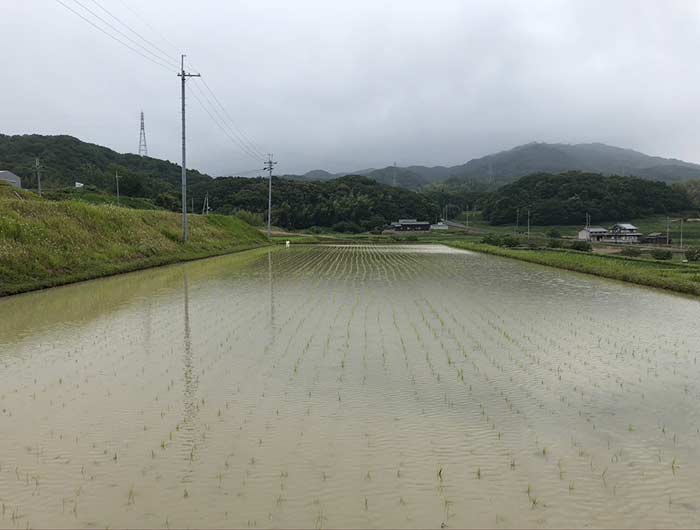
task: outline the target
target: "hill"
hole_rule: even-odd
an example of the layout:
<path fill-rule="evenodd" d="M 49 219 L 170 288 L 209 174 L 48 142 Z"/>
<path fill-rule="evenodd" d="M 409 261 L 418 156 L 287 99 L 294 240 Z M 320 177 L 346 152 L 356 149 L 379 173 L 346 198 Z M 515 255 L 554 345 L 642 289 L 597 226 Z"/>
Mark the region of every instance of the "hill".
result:
<path fill-rule="evenodd" d="M 19 135 L 9 136 L 0 134 L 0 168 L 11 171 L 22 178 L 23 188 L 36 188 L 35 169 L 35 159 L 39 157 L 42 168 L 42 187 L 47 190 L 54 188 L 73 187 L 76 181 L 94 186 L 98 189 L 114 193 L 116 189 L 115 173 L 120 172 L 120 191 L 123 195 L 137 197 L 156 197 L 162 193 L 179 193 L 181 174 L 180 166 L 169 161 L 129 154 L 122 154 L 105 147 L 85 142 L 70 136 Z M 209 176 L 194 170 L 187 170 L 190 183 L 211 180 Z"/>
<path fill-rule="evenodd" d="M 471 178 L 492 179 L 497 182 L 509 182 L 519 177 L 538 172 L 558 173 L 572 171 L 599 173 L 605 175 L 625 175 L 667 182 L 676 182 L 693 179 L 700 177 L 700 165 L 677 160 L 647 155 L 634 150 L 615 147 L 599 143 L 579 144 L 564 144 L 530 143 L 505 151 L 472 160 L 461 166 L 449 168 L 455 180 L 462 180 Z"/>
<path fill-rule="evenodd" d="M 671 183 L 700 179 L 700 165 L 680 160 L 647 155 L 634 150 L 616 147 L 600 143 L 570 144 L 534 142 L 468 161 L 464 164 L 449 167 L 443 166 L 410 166 L 397 168 L 397 186 L 413 189 L 418 189 L 434 184 L 443 184 L 453 187 L 460 187 L 467 183 L 471 185 L 482 183 L 495 187 L 512 182 L 520 177 L 539 172 L 556 173 L 576 171 L 613 175 L 632 176 Z M 351 174 L 367 176 L 389 186 L 393 181 L 393 167 L 356 171 Z M 305 180 L 330 180 L 341 175 L 316 170 L 299 177 Z"/>
<path fill-rule="evenodd" d="M 404 189 L 387 186 L 366 177 L 356 176 L 348 176 L 326 181 L 299 181 L 273 177 L 272 196 L 272 222 L 277 226 L 293 229 L 301 229 L 313 227 L 333 227 L 339 231 L 352 232 L 377 229 L 401 217 L 413 217 L 426 220 L 435 220 L 439 214 L 439 205 L 429 196 Z M 191 188 L 192 196 L 201 197 L 208 191 L 211 205 L 217 213 L 229 214 L 242 210 L 262 214 L 267 211 L 268 180 L 263 178 L 221 177 L 206 183 L 195 183 Z"/>
<path fill-rule="evenodd" d="M 526 210 L 530 209 L 530 220 L 533 225 L 550 225 L 583 223 L 587 213 L 591 215 L 594 224 L 606 221 L 623 221 L 655 214 L 677 212 L 693 208 L 685 190 L 659 183 L 634 177 L 606 176 L 591 173 L 569 172 L 556 175 L 545 173 L 532 174 L 500 188 L 484 200 L 483 218 L 494 225 L 515 224 L 519 209 L 521 221 L 525 218 Z"/>
<path fill-rule="evenodd" d="M 190 216 L 190 239 L 187 244 L 181 243 L 180 216 L 172 212 L 136 210 L 105 205 L 99 206 L 73 201 L 48 201 L 26 191 L 18 198 L 7 184 L 0 182 L 0 295 L 4 295 L 160 265 L 227 253 L 264 244 L 268 241 L 260 232 L 237 218 L 213 215 L 207 216 Z"/>

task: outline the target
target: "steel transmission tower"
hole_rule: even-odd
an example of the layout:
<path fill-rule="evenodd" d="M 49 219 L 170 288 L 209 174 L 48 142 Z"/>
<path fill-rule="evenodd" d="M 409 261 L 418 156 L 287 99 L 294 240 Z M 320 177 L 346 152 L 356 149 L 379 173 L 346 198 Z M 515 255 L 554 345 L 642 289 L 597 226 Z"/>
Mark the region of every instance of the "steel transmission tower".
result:
<path fill-rule="evenodd" d="M 140 117 L 140 135 L 138 155 L 143 156 L 148 156 L 147 145 L 145 131 L 144 118 L 144 114 L 141 110 Z"/>

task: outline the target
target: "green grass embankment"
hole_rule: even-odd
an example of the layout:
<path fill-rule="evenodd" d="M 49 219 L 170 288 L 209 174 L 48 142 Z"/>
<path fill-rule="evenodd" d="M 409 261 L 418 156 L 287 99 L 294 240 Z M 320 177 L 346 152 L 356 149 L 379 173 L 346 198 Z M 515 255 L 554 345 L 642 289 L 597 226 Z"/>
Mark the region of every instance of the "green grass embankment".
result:
<path fill-rule="evenodd" d="M 646 286 L 665 289 L 700 296 L 700 266 L 692 264 L 680 264 L 648 260 L 610 256 L 563 250 L 538 250 L 512 249 L 465 241 L 452 241 L 445 244 L 459 248 L 501 256 L 554 267 L 633 283 Z"/>
<path fill-rule="evenodd" d="M 7 186 L 0 185 L 0 296 L 64 284 L 156 266 L 229 253 L 266 244 L 267 238 L 254 228 L 234 217 L 213 215 L 189 217 L 190 236 L 187 244 L 181 243 L 181 217 L 175 213 L 92 205 L 75 201 L 54 202 L 42 200 L 28 192 L 17 192 Z"/>

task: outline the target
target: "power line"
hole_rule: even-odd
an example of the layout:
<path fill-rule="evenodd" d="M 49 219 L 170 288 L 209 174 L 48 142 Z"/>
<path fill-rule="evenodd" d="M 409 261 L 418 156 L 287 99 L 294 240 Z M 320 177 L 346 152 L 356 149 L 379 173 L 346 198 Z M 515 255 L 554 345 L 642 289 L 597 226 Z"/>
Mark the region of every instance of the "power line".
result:
<path fill-rule="evenodd" d="M 209 104 L 224 125 L 226 125 L 231 133 L 235 136 L 242 149 L 247 150 L 249 154 L 252 154 L 256 160 L 264 160 L 265 156 L 260 148 L 259 150 L 252 141 L 246 137 L 243 131 L 236 127 L 234 121 L 223 106 L 220 101 L 203 78 L 202 82 L 218 105 L 218 108 L 204 91 L 198 88 L 200 94 Z M 193 69 L 198 70 L 191 63 L 189 64 Z"/>
<path fill-rule="evenodd" d="M 139 19 L 138 20 L 156 34 L 166 43 L 174 50 L 179 54 L 179 47 L 175 44 L 156 28 L 149 23 L 142 14 L 135 8 L 129 5 L 123 0 L 118 1 Z"/>
<path fill-rule="evenodd" d="M 55 0 L 57 2 L 70 11 L 98 30 L 117 42 L 146 59 L 170 72 L 172 71 L 171 67 L 152 58 L 142 53 L 137 49 L 124 42 L 99 26 L 83 15 L 65 3 L 61 0 Z"/>
<path fill-rule="evenodd" d="M 235 122 L 226 109 L 222 104 L 219 99 L 213 91 L 206 82 L 206 80 L 202 79 L 202 83 L 212 96 L 223 112 L 228 118 L 234 130 L 238 132 L 240 137 L 244 140 L 251 149 L 262 158 L 264 158 L 262 151 L 242 129 L 236 126 Z"/>
<path fill-rule="evenodd" d="M 90 0 L 106 13 L 113 19 L 123 26 L 143 41 L 152 47 L 157 50 L 166 58 L 170 61 L 177 65 L 176 59 L 163 50 L 155 44 L 149 40 L 144 37 L 108 10 L 96 0 Z"/>
<path fill-rule="evenodd" d="M 254 151 L 248 147 L 238 139 L 231 135 L 230 131 L 226 127 L 226 122 L 225 120 L 213 105 L 210 99 L 200 89 L 199 93 L 209 105 L 208 108 L 192 89 L 189 93 L 195 98 L 212 120 L 230 140 L 232 142 L 247 155 L 253 159 L 259 161 L 263 160 L 264 158 L 260 156 Z"/>
<path fill-rule="evenodd" d="M 96 18 L 133 44 L 150 54 L 157 59 L 168 64 L 172 64 L 174 68 L 178 64 L 168 57 L 162 58 L 159 54 L 155 53 L 148 48 L 144 46 L 137 41 L 133 39 L 96 13 L 88 7 L 83 4 L 80 0 L 72 0 Z"/>

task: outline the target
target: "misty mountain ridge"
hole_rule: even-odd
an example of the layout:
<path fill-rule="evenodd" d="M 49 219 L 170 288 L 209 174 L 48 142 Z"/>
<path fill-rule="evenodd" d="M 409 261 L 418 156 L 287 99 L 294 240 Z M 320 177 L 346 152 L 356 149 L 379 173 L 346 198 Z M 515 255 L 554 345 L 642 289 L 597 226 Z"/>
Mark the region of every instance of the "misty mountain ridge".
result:
<path fill-rule="evenodd" d="M 527 175 L 540 172 L 557 173 L 577 171 L 607 175 L 623 175 L 663 181 L 669 183 L 700 179 L 700 165 L 677 159 L 652 156 L 631 149 L 616 147 L 601 143 L 564 144 L 557 143 L 533 142 L 471 160 L 464 164 L 449 167 L 441 166 L 412 166 L 396 168 L 396 186 L 412 189 L 419 189 L 426 186 L 443 183 L 457 185 L 469 182 L 479 182 L 487 184 L 505 184 Z M 391 185 L 394 179 L 394 166 L 383 168 L 333 174 L 322 170 L 315 170 L 299 176 L 287 177 L 302 180 L 327 180 L 348 174 L 361 175 L 374 179 L 381 183 Z"/>

